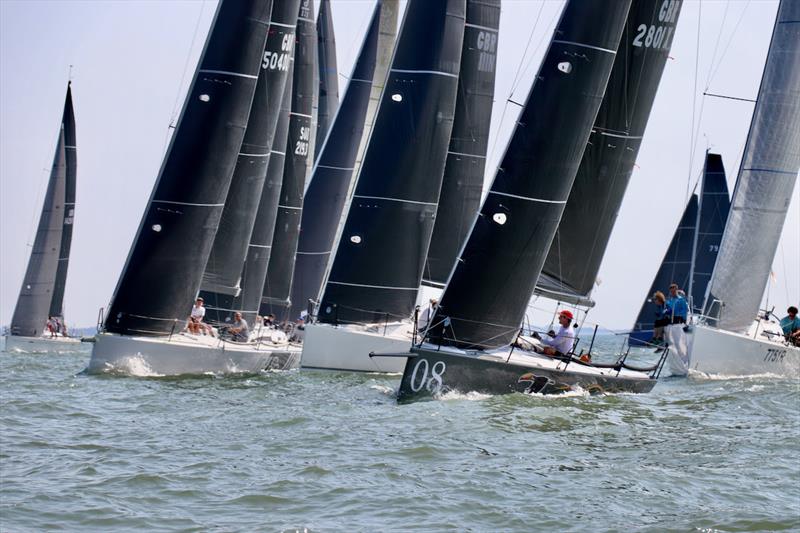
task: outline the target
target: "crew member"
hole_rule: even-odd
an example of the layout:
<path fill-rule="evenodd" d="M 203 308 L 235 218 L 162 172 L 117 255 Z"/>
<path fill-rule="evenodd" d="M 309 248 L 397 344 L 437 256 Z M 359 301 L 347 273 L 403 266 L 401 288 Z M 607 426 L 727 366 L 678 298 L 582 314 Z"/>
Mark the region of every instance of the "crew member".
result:
<path fill-rule="evenodd" d="M 666 303 L 672 314 L 671 319 L 671 324 L 684 324 L 687 322 L 688 314 L 688 304 L 685 296 L 685 292 L 681 290 L 676 283 L 672 283 L 669 288 L 670 297 L 668 298 Z"/>
<path fill-rule="evenodd" d="M 787 316 L 780 320 L 780 325 L 785 336 L 788 342 L 797 346 L 800 346 L 800 317 L 798 317 L 798 309 L 794 306 L 790 306 L 787 310 Z"/>
<path fill-rule="evenodd" d="M 534 337 L 540 339 L 545 346 L 541 349 L 541 353 L 552 356 L 563 356 L 572 352 L 574 341 L 574 334 L 570 327 L 573 319 L 573 314 L 568 310 L 562 310 L 558 315 L 558 320 L 560 327 L 554 338 L 541 339 L 539 335 L 535 332 Z"/>

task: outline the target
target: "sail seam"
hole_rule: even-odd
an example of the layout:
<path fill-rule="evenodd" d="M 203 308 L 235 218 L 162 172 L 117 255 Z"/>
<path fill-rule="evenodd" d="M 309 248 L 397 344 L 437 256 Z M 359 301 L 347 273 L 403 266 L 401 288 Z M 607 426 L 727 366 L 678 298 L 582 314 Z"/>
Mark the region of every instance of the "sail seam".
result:
<path fill-rule="evenodd" d="M 295 253 L 298 255 L 327 255 L 331 253 L 330 249 L 329 251 L 319 252 L 305 252 L 299 251 Z"/>
<path fill-rule="evenodd" d="M 471 154 L 459 152 L 449 151 L 448 150 L 448 154 L 465 156 L 470 157 L 478 158 L 482 159 L 486 159 L 486 156 L 477 154 Z"/>
<path fill-rule="evenodd" d="M 207 74 L 215 74 L 228 75 L 237 77 L 241 77 L 249 79 L 256 79 L 259 77 L 256 75 L 246 74 L 229 71 L 215 70 L 208 70 L 204 69 L 199 71 L 200 73 Z"/>
<path fill-rule="evenodd" d="M 485 26 L 483 26 L 471 23 L 465 23 L 465 26 L 468 27 L 475 28 L 490 32 L 497 33 L 498 33 L 498 29 Z"/>
<path fill-rule="evenodd" d="M 612 54 L 612 55 L 616 55 L 616 52 L 617 51 L 583 43 L 573 42 L 575 41 L 558 40 L 554 40 L 551 42 L 556 43 L 574 45 L 579 47 L 583 47 L 600 51 Z"/>
<path fill-rule="evenodd" d="M 372 196 L 358 195 L 354 195 L 354 198 L 369 199 L 383 200 L 399 202 L 415 204 L 423 205 L 436 206 L 438 203 L 416 201 L 396 198 L 382 197 Z"/>
<path fill-rule="evenodd" d="M 272 154 L 268 153 L 262 154 L 257 154 L 240 152 L 239 153 L 238 155 L 242 156 L 255 157 L 267 157 Z"/>
<path fill-rule="evenodd" d="M 160 203 L 177 205 L 181 205 L 201 207 L 220 207 L 226 205 L 223 203 L 217 203 L 213 204 L 203 203 L 195 203 L 183 202 L 160 200 L 153 200 L 152 203 Z"/>
<path fill-rule="evenodd" d="M 537 198 L 527 197 L 496 191 L 490 191 L 489 194 L 493 194 L 515 198 L 524 200 L 528 201 L 545 203 L 560 204 L 565 204 L 567 200 L 553 200 L 543 199 Z"/>
<path fill-rule="evenodd" d="M 342 167 L 327 165 L 318 164 L 317 167 L 319 168 L 323 168 L 348 171 L 354 170 L 354 167 Z"/>
<path fill-rule="evenodd" d="M 415 73 L 440 75 L 454 78 L 458 79 L 457 75 L 450 73 L 441 71 L 429 70 L 405 69 L 391 69 L 391 72 L 396 73 L 404 73 L 417 74 Z"/>
<path fill-rule="evenodd" d="M 410 290 L 417 291 L 419 287 L 401 287 L 385 286 L 362 284 L 352 283 L 340 282 L 329 280 L 328 283 L 333 284 L 348 286 L 358 287 L 373 288 L 379 289 L 402 290 Z"/>
<path fill-rule="evenodd" d="M 270 22 L 270 25 L 273 26 L 277 26 L 287 28 L 296 29 L 296 25 L 292 25 L 284 23 L 274 22 Z"/>

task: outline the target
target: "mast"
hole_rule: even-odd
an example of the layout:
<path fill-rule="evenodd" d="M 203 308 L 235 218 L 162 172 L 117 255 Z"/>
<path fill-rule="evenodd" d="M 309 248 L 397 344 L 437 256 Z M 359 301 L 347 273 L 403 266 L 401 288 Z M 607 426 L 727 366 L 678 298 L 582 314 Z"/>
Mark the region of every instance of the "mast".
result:
<path fill-rule="evenodd" d="M 496 58 L 500 12 L 500 0 L 467 0 L 467 11 L 455 115 L 435 223 L 422 280 L 423 285 L 443 287 L 465 240 L 480 206 L 494 93 Z"/>
<path fill-rule="evenodd" d="M 330 0 L 321 0 L 317 23 L 318 69 L 318 114 L 315 146 L 314 161 L 318 160 L 321 153 L 322 145 L 330 129 L 339 104 L 338 75 L 336 52 L 336 47 Z"/>
<path fill-rule="evenodd" d="M 408 5 L 389 74 L 344 227 L 325 287 L 319 314 L 320 321 L 329 322 L 343 321 L 365 323 L 407 319 L 413 310 L 433 226 L 453 121 L 461 51 L 464 32 L 465 0 L 448 0 L 434 3 L 412 0 Z"/>
<path fill-rule="evenodd" d="M 300 226 L 300 232 L 293 276 L 290 317 L 296 317 L 307 308 L 308 300 L 317 298 L 328 262 L 352 177 L 356 154 L 362 138 L 375 70 L 380 24 L 383 17 L 394 14 L 396 19 L 396 10 L 384 9 L 378 1 L 341 105 L 338 109 L 329 134 L 320 146 L 318 162 L 315 166 L 305 197 Z"/>
<path fill-rule="evenodd" d="M 73 222 L 75 195 L 76 155 L 74 114 L 71 93 L 71 84 L 68 83 L 66 96 L 53 163 L 33 246 L 10 326 L 11 335 L 35 337 L 42 333 L 49 315 L 61 316 L 62 305 Z"/>
<path fill-rule="evenodd" d="M 298 0 L 274 0 L 266 45 L 260 68 L 258 80 L 242 146 L 239 152 L 230 188 L 224 206 L 220 223 L 203 277 L 200 294 L 204 298 L 207 311 L 206 320 L 211 323 L 224 321 L 232 316 L 234 299 L 240 292 L 241 275 L 265 182 L 281 104 L 281 100 L 288 75 L 293 46 Z"/>
<path fill-rule="evenodd" d="M 268 266 L 261 304 L 261 314 L 274 313 L 281 320 L 286 320 L 290 303 L 291 285 L 298 239 L 308 164 L 312 130 L 312 106 L 317 86 L 315 82 L 317 42 L 312 0 L 302 0 L 299 11 L 293 75 L 293 86 L 287 146 L 287 161 L 284 167 L 281 189 L 272 242 L 272 251 Z"/>
<path fill-rule="evenodd" d="M 572 0 L 567 3 L 488 194 L 451 274 L 432 325 L 430 340 L 463 348 L 487 349 L 509 345 L 517 335 L 568 197 L 605 92 L 630 5 L 630 0 Z"/>
<path fill-rule="evenodd" d="M 537 293 L 546 297 L 579 305 L 594 306 L 590 298 L 638 153 L 669 53 L 682 4 L 682 0 L 638 0 L 632 3 L 606 92 L 554 239 L 537 285 Z"/>
<path fill-rule="evenodd" d="M 255 90 L 266 41 L 272 0 L 223 0 L 219 6 L 180 118 L 115 292 L 105 325 L 107 331 L 123 334 L 160 335 L 168 334 L 184 321 L 193 299 L 198 292 L 220 219 L 243 138 Z"/>
<path fill-rule="evenodd" d="M 782 0 L 779 5 L 772 37 L 732 200 L 729 214 L 705 304 L 705 314 L 715 318 L 711 323 L 726 331 L 743 332 L 749 328 L 757 314 L 783 227 L 800 166 L 800 22 L 800 2 Z"/>

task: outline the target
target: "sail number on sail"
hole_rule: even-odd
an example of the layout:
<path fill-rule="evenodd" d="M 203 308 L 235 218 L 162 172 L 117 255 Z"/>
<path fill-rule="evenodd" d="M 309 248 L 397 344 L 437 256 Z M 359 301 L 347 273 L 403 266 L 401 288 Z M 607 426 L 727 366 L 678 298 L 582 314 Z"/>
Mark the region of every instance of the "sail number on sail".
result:
<path fill-rule="evenodd" d="M 477 49 L 481 51 L 480 53 L 478 65 L 478 70 L 482 72 L 486 72 L 490 73 L 494 71 L 496 61 L 495 61 L 494 57 L 496 53 L 497 41 L 497 33 L 485 31 L 480 31 L 477 36 Z"/>
<path fill-rule="evenodd" d="M 433 394 L 436 394 L 441 391 L 443 384 L 442 376 L 446 369 L 446 364 L 442 361 L 438 361 L 431 366 L 427 359 L 420 359 L 416 364 L 412 373 L 410 383 L 410 387 L 413 392 L 418 392 L 424 388 Z M 424 367 L 418 379 L 418 374 L 424 362 Z"/>
<path fill-rule="evenodd" d="M 679 12 L 678 8 L 681 0 L 664 0 L 659 11 L 659 24 L 640 24 L 637 28 L 635 37 L 633 41 L 633 46 L 661 49 L 669 49 L 674 32 L 676 19 Z"/>
<path fill-rule="evenodd" d="M 296 155 L 306 156 L 308 153 L 308 149 L 310 137 L 310 128 L 305 126 L 300 128 L 300 140 L 297 141 L 294 153 Z"/>
<path fill-rule="evenodd" d="M 265 49 L 261 69 L 289 71 L 288 70 L 290 63 L 290 54 L 295 35 L 287 33 L 283 37 L 281 45 L 281 53 L 269 51 Z"/>

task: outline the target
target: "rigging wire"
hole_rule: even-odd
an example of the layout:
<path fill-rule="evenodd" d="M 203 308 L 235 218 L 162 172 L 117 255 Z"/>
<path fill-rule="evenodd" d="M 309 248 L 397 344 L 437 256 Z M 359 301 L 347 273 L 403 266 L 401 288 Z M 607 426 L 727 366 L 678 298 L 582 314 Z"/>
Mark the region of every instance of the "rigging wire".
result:
<path fill-rule="evenodd" d="M 686 187 L 685 202 L 688 202 L 691 182 L 691 173 L 695 155 L 696 131 L 699 130 L 699 124 L 696 125 L 697 86 L 699 65 L 702 15 L 702 0 L 698 1 L 698 17 L 697 22 L 696 45 L 695 63 L 693 88 L 692 113 L 689 157 L 688 166 L 688 174 Z"/>

